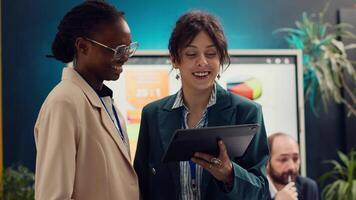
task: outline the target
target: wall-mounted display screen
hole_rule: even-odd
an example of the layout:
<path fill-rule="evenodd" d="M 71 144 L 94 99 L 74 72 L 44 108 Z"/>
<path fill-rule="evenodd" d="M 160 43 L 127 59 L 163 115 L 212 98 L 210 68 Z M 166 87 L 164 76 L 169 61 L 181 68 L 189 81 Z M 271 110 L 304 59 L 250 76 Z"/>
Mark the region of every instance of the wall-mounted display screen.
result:
<path fill-rule="evenodd" d="M 286 54 L 281 50 L 260 50 L 254 51 L 251 50 L 247 51 L 231 51 L 231 64 L 221 75 L 217 83 L 231 92 L 240 95 L 257 102 L 262 105 L 264 118 L 267 134 L 271 134 L 277 132 L 285 132 L 301 142 L 299 134 L 304 130 L 303 125 L 304 119 L 300 118 L 300 109 L 302 104 L 298 106 L 300 95 L 297 89 L 301 87 L 298 77 L 298 64 L 297 54 L 286 50 Z M 131 152 L 133 156 L 134 154 L 137 142 L 141 112 L 144 105 L 153 101 L 175 93 L 181 88 L 181 82 L 175 78 L 178 71 L 172 69 L 167 52 L 149 52 L 143 51 L 134 56 L 123 68 L 123 72 L 118 81 L 105 83 L 114 91 L 114 99 L 120 110 L 126 118 L 127 125 L 131 146 Z"/>

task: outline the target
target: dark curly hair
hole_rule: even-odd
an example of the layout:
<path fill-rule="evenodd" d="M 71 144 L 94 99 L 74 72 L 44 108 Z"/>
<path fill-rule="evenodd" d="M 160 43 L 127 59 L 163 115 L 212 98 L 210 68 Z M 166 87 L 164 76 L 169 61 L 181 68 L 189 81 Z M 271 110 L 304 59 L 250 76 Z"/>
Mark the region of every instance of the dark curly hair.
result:
<path fill-rule="evenodd" d="M 87 1 L 71 9 L 63 18 L 60 23 L 58 27 L 58 31 L 52 44 L 52 52 L 54 58 L 65 63 L 72 62 L 76 53 L 75 42 L 76 38 L 81 37 L 90 37 L 94 33 L 99 30 L 102 25 L 115 23 L 120 17 L 124 17 L 124 13 L 118 10 L 111 5 L 102 1 L 93 0 L 91 1 Z"/>
<path fill-rule="evenodd" d="M 174 29 L 170 37 L 168 46 L 170 54 L 172 58 L 172 62 L 176 63 L 180 63 L 181 59 L 181 50 L 192 42 L 198 33 L 205 31 L 209 36 L 212 40 L 217 49 L 219 55 L 220 63 L 221 67 L 230 65 L 230 58 L 228 54 L 226 38 L 224 34 L 223 29 L 220 23 L 217 18 L 208 13 L 200 11 L 192 11 L 185 14 L 179 18 Z"/>

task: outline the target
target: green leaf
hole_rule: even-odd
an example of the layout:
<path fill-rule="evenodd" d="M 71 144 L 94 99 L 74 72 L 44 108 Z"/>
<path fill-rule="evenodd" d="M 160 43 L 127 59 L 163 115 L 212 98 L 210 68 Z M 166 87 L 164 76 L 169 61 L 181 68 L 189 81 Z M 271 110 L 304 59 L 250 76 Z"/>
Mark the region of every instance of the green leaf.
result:
<path fill-rule="evenodd" d="M 333 170 L 329 171 L 325 173 L 318 178 L 318 180 L 320 183 L 324 183 L 326 179 L 327 179 L 334 176 L 335 175 L 339 174 L 338 173 L 336 170 Z"/>
<path fill-rule="evenodd" d="M 338 193 L 338 192 L 340 185 L 341 181 L 339 180 L 336 181 L 331 184 L 330 184 L 324 188 L 323 192 L 325 196 L 324 200 L 325 199 L 334 199 L 334 198 Z"/>
<path fill-rule="evenodd" d="M 318 46 L 326 45 L 330 45 L 331 41 L 336 37 L 333 35 L 329 35 L 323 39 L 319 42 Z"/>
<path fill-rule="evenodd" d="M 298 36 L 294 35 L 290 35 L 291 42 L 292 42 L 294 46 L 298 49 L 303 49 L 304 47 L 303 41 Z"/>
<path fill-rule="evenodd" d="M 342 180 L 340 180 L 336 182 L 338 182 L 338 188 L 337 193 L 339 197 L 344 197 L 346 199 L 345 197 L 349 196 L 347 194 L 348 186 L 350 185 L 346 184 L 348 183 Z"/>
<path fill-rule="evenodd" d="M 321 24 L 319 27 L 319 37 L 322 38 L 324 37 L 326 33 L 327 27 L 326 25 Z"/>
<path fill-rule="evenodd" d="M 337 151 L 338 156 L 341 160 L 345 166 L 348 166 L 350 161 L 349 160 L 347 156 L 343 153 L 341 151 Z"/>
<path fill-rule="evenodd" d="M 302 36 L 304 36 L 307 34 L 301 30 L 292 28 L 281 28 L 279 29 L 278 29 L 274 31 L 273 30 L 273 34 L 281 33 L 285 32 L 291 34 L 291 33 L 294 34 Z"/>
<path fill-rule="evenodd" d="M 353 44 L 349 44 L 345 46 L 345 50 L 349 50 L 354 49 L 356 48 L 356 43 L 351 43 Z"/>
<path fill-rule="evenodd" d="M 344 39 L 355 39 L 356 37 L 356 35 L 352 32 L 345 30 L 338 30 L 333 33 L 339 37 L 342 37 Z"/>
<path fill-rule="evenodd" d="M 354 27 L 354 26 L 348 23 L 338 23 L 340 24 L 336 24 L 334 27 L 337 29 L 353 29 Z"/>
<path fill-rule="evenodd" d="M 356 180 L 353 180 L 351 191 L 352 197 L 354 199 L 356 199 Z"/>

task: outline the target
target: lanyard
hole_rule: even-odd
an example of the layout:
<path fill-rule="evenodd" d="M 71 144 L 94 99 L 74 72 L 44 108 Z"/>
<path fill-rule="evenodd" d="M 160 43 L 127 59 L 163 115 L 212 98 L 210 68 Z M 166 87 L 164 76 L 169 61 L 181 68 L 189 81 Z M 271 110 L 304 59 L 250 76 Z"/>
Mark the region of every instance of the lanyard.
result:
<path fill-rule="evenodd" d="M 99 98 L 104 106 L 104 107 L 108 114 L 110 118 L 114 124 L 115 127 L 119 133 L 121 138 L 124 143 L 125 143 L 125 138 L 123 134 L 122 128 L 121 127 L 119 118 L 118 118 L 116 110 L 113 104 L 112 103 L 112 107 L 115 119 L 117 123 L 118 127 L 115 125 L 114 118 L 113 120 L 105 104 L 101 98 L 99 96 Z"/>
<path fill-rule="evenodd" d="M 192 190 L 195 191 L 197 190 L 197 186 L 196 175 L 196 164 L 190 160 L 189 161 L 191 176 L 191 182 Z"/>

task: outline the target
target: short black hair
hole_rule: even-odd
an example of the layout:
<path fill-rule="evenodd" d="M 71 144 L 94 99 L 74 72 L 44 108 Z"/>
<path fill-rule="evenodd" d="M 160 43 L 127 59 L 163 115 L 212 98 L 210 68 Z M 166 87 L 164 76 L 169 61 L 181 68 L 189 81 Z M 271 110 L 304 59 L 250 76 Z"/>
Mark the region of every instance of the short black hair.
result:
<path fill-rule="evenodd" d="M 66 63 L 73 61 L 75 54 L 76 54 L 75 43 L 76 38 L 81 37 L 90 37 L 94 32 L 98 31 L 99 27 L 105 24 L 109 24 L 114 23 L 120 18 L 118 17 L 123 17 L 124 13 L 118 10 L 111 5 L 103 1 L 91 0 L 80 4 L 71 9 L 63 18 L 60 23 L 58 27 L 58 31 L 52 44 L 52 52 L 54 58 L 63 62 Z"/>
<path fill-rule="evenodd" d="M 221 25 L 217 18 L 208 13 L 201 11 L 190 11 L 179 18 L 174 29 L 173 30 L 170 37 L 168 46 L 170 54 L 172 58 L 172 62 L 176 63 L 180 63 L 181 59 L 181 50 L 192 42 L 196 36 L 198 34 L 202 31 L 206 32 L 212 40 L 217 49 L 219 55 L 221 68 L 222 66 L 230 64 L 230 58 L 228 54 L 226 37 L 225 36 Z"/>

